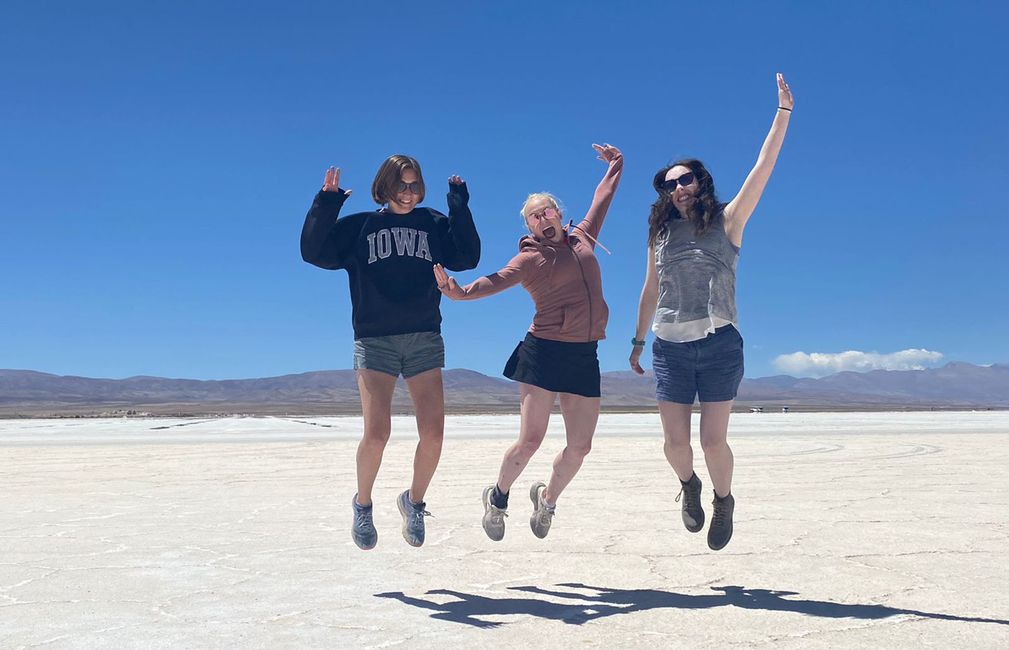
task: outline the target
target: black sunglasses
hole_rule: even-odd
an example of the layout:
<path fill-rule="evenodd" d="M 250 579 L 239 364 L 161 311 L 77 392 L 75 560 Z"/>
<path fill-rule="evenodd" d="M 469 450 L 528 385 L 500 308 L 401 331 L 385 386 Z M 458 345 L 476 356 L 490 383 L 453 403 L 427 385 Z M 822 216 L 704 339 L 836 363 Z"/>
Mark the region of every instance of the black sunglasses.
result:
<path fill-rule="evenodd" d="M 414 181 L 416 182 L 407 183 L 400 181 L 393 187 L 397 193 L 407 192 L 408 188 L 410 192 L 416 195 L 419 195 L 421 187 L 421 183 Z"/>
<path fill-rule="evenodd" d="M 693 172 L 689 172 L 675 179 L 665 180 L 659 185 L 659 189 L 668 192 L 674 191 L 678 184 L 685 187 L 694 182 L 695 176 Z"/>

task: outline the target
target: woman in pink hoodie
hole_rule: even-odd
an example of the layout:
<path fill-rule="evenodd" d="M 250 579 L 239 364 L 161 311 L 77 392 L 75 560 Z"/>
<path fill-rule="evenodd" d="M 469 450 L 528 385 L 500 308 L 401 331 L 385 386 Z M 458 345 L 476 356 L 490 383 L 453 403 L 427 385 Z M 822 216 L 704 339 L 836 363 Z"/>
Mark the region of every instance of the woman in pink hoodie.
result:
<path fill-rule="evenodd" d="M 519 439 L 506 451 L 496 484 L 484 488 L 483 529 L 492 540 L 502 540 L 509 490 L 544 439 L 552 407 L 559 395 L 566 432 L 566 446 L 555 459 L 549 484 L 534 482 L 529 493 L 535 509 L 529 523 L 535 535 L 542 538 L 548 534 L 558 497 L 577 472 L 590 449 L 599 413 L 601 387 L 596 343 L 605 337 L 608 309 L 603 297 L 599 264 L 594 255 L 596 241 L 621 176 L 623 160 L 620 150 L 610 145 L 592 145 L 601 160 L 607 163 L 607 170 L 595 193 L 591 207 L 580 224 L 563 226 L 563 214 L 557 199 L 548 193 L 530 194 L 520 210 L 530 233 L 519 240 L 519 253 L 499 271 L 461 288 L 438 264 L 433 268 L 440 291 L 452 300 L 471 300 L 489 296 L 521 283 L 533 298 L 536 310 L 531 327 L 506 364 L 504 375 L 520 384 L 521 420 Z"/>

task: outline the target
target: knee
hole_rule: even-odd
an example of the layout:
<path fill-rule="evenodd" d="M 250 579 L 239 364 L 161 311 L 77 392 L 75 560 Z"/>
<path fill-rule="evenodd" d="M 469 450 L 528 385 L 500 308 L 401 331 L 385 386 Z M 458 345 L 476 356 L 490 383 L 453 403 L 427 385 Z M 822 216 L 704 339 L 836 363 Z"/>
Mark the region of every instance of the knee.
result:
<path fill-rule="evenodd" d="M 384 447 L 389 441 L 391 433 L 391 427 L 387 426 L 365 426 L 362 443 L 371 446 L 379 446 Z"/>
<path fill-rule="evenodd" d="M 420 440 L 423 443 L 429 445 L 442 445 L 444 436 L 444 426 L 431 426 L 429 427 L 420 427 L 418 431 Z"/>
<path fill-rule="evenodd" d="M 701 446 L 705 454 L 722 452 L 728 450 L 727 440 L 723 437 L 706 438 L 702 436 L 701 439 Z"/>
<path fill-rule="evenodd" d="M 567 445 L 567 450 L 571 453 L 580 458 L 583 458 L 590 453 L 592 446 L 591 441 L 587 441 L 583 442 L 573 443 Z"/>
<path fill-rule="evenodd" d="M 689 438 L 674 438 L 666 437 L 664 441 L 664 446 L 667 451 L 680 452 L 684 452 L 690 450 L 691 446 Z"/>
<path fill-rule="evenodd" d="M 542 444 L 543 436 L 535 436 L 519 442 L 516 450 L 521 458 L 527 459 L 532 457 Z"/>

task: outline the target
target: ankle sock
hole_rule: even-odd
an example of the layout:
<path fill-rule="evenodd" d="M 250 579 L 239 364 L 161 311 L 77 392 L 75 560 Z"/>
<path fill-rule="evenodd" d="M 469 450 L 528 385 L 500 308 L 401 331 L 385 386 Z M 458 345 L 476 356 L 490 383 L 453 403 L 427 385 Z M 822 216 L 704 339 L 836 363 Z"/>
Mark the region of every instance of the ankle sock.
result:
<path fill-rule="evenodd" d="M 491 495 L 492 504 L 499 509 L 507 509 L 508 505 L 508 498 L 509 494 L 506 492 L 501 492 L 499 487 L 495 485 Z"/>

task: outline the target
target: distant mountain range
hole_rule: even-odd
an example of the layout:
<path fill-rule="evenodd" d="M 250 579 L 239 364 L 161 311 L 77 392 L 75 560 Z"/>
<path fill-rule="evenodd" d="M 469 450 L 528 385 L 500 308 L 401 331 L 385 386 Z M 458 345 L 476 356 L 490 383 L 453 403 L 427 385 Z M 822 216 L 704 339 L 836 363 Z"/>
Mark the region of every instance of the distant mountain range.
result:
<path fill-rule="evenodd" d="M 256 379 L 202 381 L 141 376 L 115 380 L 56 375 L 24 370 L 0 370 L 0 416 L 90 415 L 128 410 L 156 414 L 258 413 L 342 414 L 359 412 L 359 400 L 354 370 L 323 371 Z M 816 380 L 779 376 L 743 380 L 737 400 L 739 408 L 750 407 L 812 409 L 943 408 L 1009 408 L 1009 364 L 982 366 L 956 362 L 934 369 L 902 371 L 843 372 Z M 462 368 L 444 371 L 447 411 L 452 412 L 517 412 L 518 392 L 514 383 Z M 602 374 L 603 408 L 618 410 L 655 409 L 654 380 L 650 373 L 641 377 L 627 370 Z M 393 400 L 398 413 L 410 410 L 410 400 L 401 379 Z"/>

